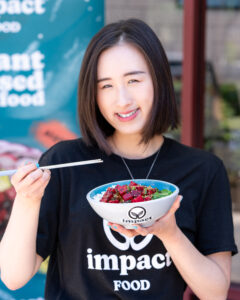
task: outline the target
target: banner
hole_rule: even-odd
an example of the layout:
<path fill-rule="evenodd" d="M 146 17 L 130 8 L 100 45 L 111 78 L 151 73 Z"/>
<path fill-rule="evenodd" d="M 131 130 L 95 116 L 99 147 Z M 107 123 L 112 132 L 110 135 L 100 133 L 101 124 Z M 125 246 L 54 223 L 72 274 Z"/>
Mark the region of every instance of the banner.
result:
<path fill-rule="evenodd" d="M 74 138 L 80 135 L 77 113 L 77 84 L 82 59 L 86 48 L 91 38 L 104 25 L 104 0 L 10 0 L 0 0 L 0 170 L 15 169 L 22 163 L 28 161 L 37 161 L 43 151 L 61 140 Z M 6 226 L 15 194 L 8 177 L 0 177 L 0 238 Z M 2 289 L 0 285 L 0 299 Z M 20 299 L 25 299 L 23 295 Z"/>

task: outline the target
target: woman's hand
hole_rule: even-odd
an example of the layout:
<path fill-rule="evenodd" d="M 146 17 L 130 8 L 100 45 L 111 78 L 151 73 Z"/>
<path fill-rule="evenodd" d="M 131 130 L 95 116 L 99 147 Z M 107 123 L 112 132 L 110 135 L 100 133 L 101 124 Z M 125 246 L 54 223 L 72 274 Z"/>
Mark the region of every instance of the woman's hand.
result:
<path fill-rule="evenodd" d="M 16 173 L 12 176 L 11 181 L 17 193 L 12 209 L 8 224 L 0 245 L 0 254 L 1 278 L 6 285 L 11 289 L 17 289 L 23 286 L 32 278 L 39 266 L 41 259 L 36 253 L 36 240 L 40 208 L 41 200 L 45 189 L 50 179 L 50 171 L 41 171 L 35 164 L 31 163 L 24 166 L 19 167 Z"/>
<path fill-rule="evenodd" d="M 135 229 L 127 229 L 121 225 L 112 223 L 108 223 L 114 231 L 116 231 L 129 237 L 132 237 L 138 235 L 146 236 L 147 234 L 151 234 L 156 235 L 159 239 L 164 240 L 164 239 L 174 235 L 175 231 L 176 233 L 178 228 L 177 226 L 175 217 L 175 213 L 179 207 L 181 202 L 182 196 L 179 195 L 176 199 L 171 207 L 167 213 L 155 222 L 152 226 L 148 227 L 141 227 L 140 225 L 134 224 L 133 227 Z"/>
<path fill-rule="evenodd" d="M 36 166 L 35 164 L 31 163 L 26 165 L 25 165 L 18 168 L 17 172 L 12 176 L 11 181 L 11 182 L 15 189 L 17 194 L 16 198 L 24 199 L 27 201 L 29 201 L 34 202 L 32 201 L 40 202 L 43 195 L 46 187 L 50 179 L 50 172 L 49 170 L 45 170 L 43 171 Z"/>

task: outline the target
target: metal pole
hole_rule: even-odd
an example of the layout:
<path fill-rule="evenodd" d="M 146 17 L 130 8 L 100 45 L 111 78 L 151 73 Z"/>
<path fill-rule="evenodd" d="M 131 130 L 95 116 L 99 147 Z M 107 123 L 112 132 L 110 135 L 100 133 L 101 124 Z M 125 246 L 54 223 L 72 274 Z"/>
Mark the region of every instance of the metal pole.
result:
<path fill-rule="evenodd" d="M 205 78 L 205 22 L 206 0 L 184 0 L 184 24 L 183 41 L 184 39 L 183 48 L 183 83 L 182 96 L 181 111 L 182 133 L 181 139 L 182 143 L 194 147 L 203 148 L 204 144 L 204 100 Z"/>

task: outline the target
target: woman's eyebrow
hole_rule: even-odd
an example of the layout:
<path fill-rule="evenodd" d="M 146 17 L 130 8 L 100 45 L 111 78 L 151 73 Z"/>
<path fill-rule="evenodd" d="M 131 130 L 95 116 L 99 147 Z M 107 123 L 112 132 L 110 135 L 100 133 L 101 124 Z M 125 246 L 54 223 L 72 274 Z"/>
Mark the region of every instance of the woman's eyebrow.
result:
<path fill-rule="evenodd" d="M 124 78 L 126 76 L 132 75 L 143 74 L 147 72 L 141 71 L 131 71 L 123 74 Z M 98 78 L 97 83 L 104 81 L 111 80 L 111 79 L 110 77 L 107 77 L 99 79 Z"/>
<path fill-rule="evenodd" d="M 143 71 L 131 71 L 126 73 L 125 72 L 124 76 L 133 75 L 147 73 Z"/>

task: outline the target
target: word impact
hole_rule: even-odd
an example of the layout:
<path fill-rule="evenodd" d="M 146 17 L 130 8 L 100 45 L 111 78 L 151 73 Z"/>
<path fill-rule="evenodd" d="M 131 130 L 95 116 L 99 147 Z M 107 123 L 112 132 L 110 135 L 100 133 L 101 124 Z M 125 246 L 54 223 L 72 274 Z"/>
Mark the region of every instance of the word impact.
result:
<path fill-rule="evenodd" d="M 120 276 L 128 275 L 128 271 L 136 269 L 141 271 L 144 270 L 148 270 L 153 268 L 159 270 L 170 266 L 172 262 L 169 254 L 167 251 L 165 254 L 159 253 L 155 254 L 152 258 L 148 255 L 142 255 L 137 258 L 132 255 L 124 255 L 118 256 L 114 254 L 111 255 L 101 254 L 92 255 L 93 250 L 90 247 L 87 252 L 88 269 L 97 270 L 109 270 L 120 271 Z"/>

